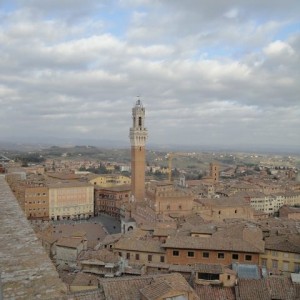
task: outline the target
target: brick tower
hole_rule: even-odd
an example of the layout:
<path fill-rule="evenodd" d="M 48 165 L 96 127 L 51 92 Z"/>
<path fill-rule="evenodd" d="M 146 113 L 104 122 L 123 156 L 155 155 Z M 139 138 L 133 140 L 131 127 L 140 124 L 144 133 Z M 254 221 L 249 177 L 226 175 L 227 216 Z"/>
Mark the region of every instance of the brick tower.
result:
<path fill-rule="evenodd" d="M 219 174 L 220 170 L 219 170 L 220 168 L 218 163 L 217 162 L 214 162 L 210 163 L 210 177 L 212 178 L 213 182 L 214 183 L 218 183 L 219 181 Z"/>
<path fill-rule="evenodd" d="M 143 201 L 145 194 L 145 145 L 147 137 L 147 130 L 145 127 L 145 109 L 141 102 L 139 98 L 132 110 L 133 125 L 130 129 L 131 155 L 131 191 L 135 201 Z"/>

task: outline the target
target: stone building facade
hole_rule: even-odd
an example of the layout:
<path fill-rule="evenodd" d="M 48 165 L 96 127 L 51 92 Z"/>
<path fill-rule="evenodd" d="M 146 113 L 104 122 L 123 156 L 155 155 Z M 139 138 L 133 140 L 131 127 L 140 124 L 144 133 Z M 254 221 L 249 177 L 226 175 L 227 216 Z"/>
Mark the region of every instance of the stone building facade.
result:
<path fill-rule="evenodd" d="M 119 220 L 120 220 L 121 216 L 120 210 L 123 203 L 129 203 L 131 191 L 131 187 L 127 185 L 122 186 L 107 188 L 95 187 L 94 195 L 95 205 L 95 214 L 97 215 L 101 213 L 107 214 Z"/>
<path fill-rule="evenodd" d="M 259 254 L 264 252 L 247 242 L 239 239 L 227 238 L 205 238 L 186 236 L 181 236 L 179 237 L 170 237 L 162 246 L 166 251 L 166 262 L 169 264 L 173 264 L 188 265 L 197 263 L 229 265 L 235 262 L 242 263 L 255 264 L 259 264 Z"/>
<path fill-rule="evenodd" d="M 147 202 L 149 206 L 155 213 L 160 218 L 158 219 L 163 219 L 168 216 L 172 216 L 177 217 L 187 215 L 191 213 L 193 208 L 193 203 L 194 197 L 191 191 L 186 188 L 177 188 L 173 186 L 170 182 L 149 182 L 146 187 L 146 196 Z"/>
<path fill-rule="evenodd" d="M 52 220 L 70 219 L 76 218 L 74 219 L 86 218 L 90 217 L 94 215 L 94 187 L 89 184 L 77 182 L 59 182 L 57 183 L 53 183 L 48 185 L 49 191 L 49 215 Z"/>

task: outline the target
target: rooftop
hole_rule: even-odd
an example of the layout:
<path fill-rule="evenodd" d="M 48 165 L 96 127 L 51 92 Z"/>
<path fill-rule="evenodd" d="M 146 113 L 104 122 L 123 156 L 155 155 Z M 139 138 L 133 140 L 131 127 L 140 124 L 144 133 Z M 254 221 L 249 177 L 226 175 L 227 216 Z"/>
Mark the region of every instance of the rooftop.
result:
<path fill-rule="evenodd" d="M 199 299 L 193 290 L 186 281 L 183 276 L 177 273 L 170 274 L 160 275 L 146 276 L 142 276 L 131 278 L 124 278 L 112 279 L 104 280 L 101 282 L 105 296 L 105 299 L 110 300 L 141 300 L 141 291 L 149 297 L 151 297 L 147 299 L 153 299 L 154 296 L 162 296 L 166 291 L 170 289 L 178 291 L 188 291 L 192 295 L 192 299 L 196 300 Z M 163 286 L 159 284 L 163 282 Z"/>
<path fill-rule="evenodd" d="M 115 244 L 114 249 L 121 250 L 128 250 L 141 252 L 158 253 L 164 253 L 164 251 L 161 247 L 159 241 L 151 240 L 152 239 L 144 240 L 133 238 L 122 238 Z"/>
<path fill-rule="evenodd" d="M 280 236 L 274 235 L 266 238 L 265 241 L 265 248 L 269 250 L 274 250 L 283 252 L 300 253 L 300 234 L 287 234 L 283 235 L 278 235 Z"/>
<path fill-rule="evenodd" d="M 57 242 L 56 246 L 64 247 L 69 248 L 76 248 L 82 243 L 84 239 L 83 238 L 67 237 L 61 237 Z"/>
<path fill-rule="evenodd" d="M 163 248 L 184 249 L 193 249 L 212 250 L 219 251 L 217 250 L 230 251 L 235 251 L 247 253 L 261 253 L 262 251 L 248 242 L 240 239 L 232 238 L 224 238 L 220 237 L 216 238 L 210 237 L 212 238 L 206 238 L 186 236 L 181 236 L 179 240 L 177 237 L 170 237 L 162 246 Z"/>

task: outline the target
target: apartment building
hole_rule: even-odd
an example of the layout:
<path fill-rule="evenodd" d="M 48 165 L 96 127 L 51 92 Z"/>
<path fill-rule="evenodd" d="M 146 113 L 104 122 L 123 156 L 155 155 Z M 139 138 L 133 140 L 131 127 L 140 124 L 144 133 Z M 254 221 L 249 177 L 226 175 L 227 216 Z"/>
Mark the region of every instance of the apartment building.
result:
<path fill-rule="evenodd" d="M 94 187 L 88 183 L 63 181 L 58 182 L 48 183 L 49 193 L 49 216 L 52 220 L 88 218 L 94 215 Z"/>
<path fill-rule="evenodd" d="M 48 188 L 43 184 L 39 184 L 41 185 L 35 186 L 33 185 L 24 187 L 24 196 L 25 194 L 24 201 L 24 211 L 26 215 L 27 219 L 41 219 L 48 220 L 49 218 L 49 192 Z"/>
<path fill-rule="evenodd" d="M 299 204 L 300 204 L 300 192 L 286 191 L 285 192 L 281 192 L 276 194 L 271 194 L 267 195 L 263 194 L 261 196 L 257 197 L 251 197 L 250 200 L 250 204 L 255 210 L 262 211 L 271 215 L 278 212 L 280 208 L 284 205 L 293 206 Z"/>
<path fill-rule="evenodd" d="M 120 211 L 122 204 L 129 202 L 131 193 L 131 189 L 130 185 L 124 185 L 120 186 L 112 187 L 108 188 L 104 188 L 96 186 L 94 191 L 95 207 L 95 214 L 104 213 L 109 215 L 117 219 L 120 219 Z"/>
<path fill-rule="evenodd" d="M 287 234 L 285 235 L 273 235 L 265 239 L 265 252 L 260 254 L 260 264 L 268 269 L 270 273 L 300 273 L 300 234 Z"/>
<path fill-rule="evenodd" d="M 60 265 L 63 267 L 68 266 L 72 267 L 76 267 L 77 265 L 77 259 L 79 255 L 82 251 L 87 250 L 87 241 L 85 237 L 75 236 L 71 236 L 73 237 L 62 237 L 57 241 L 56 246 L 56 264 Z"/>
<path fill-rule="evenodd" d="M 281 195 L 263 195 L 265 196 L 258 197 L 254 197 L 250 199 L 250 204 L 255 210 L 262 211 L 270 215 L 275 214 L 273 213 L 278 212 L 280 207 L 283 206 L 284 202 L 284 197 Z"/>
<path fill-rule="evenodd" d="M 122 257 L 127 260 L 129 264 L 133 264 L 158 263 L 165 263 L 165 251 L 161 246 L 161 242 L 152 239 L 148 239 L 128 238 L 124 237 L 114 244 L 113 249 L 114 252 L 120 254 L 118 255 Z"/>
<path fill-rule="evenodd" d="M 146 194 L 147 202 L 150 208 L 153 209 L 156 215 L 166 216 L 175 215 L 181 216 L 190 214 L 192 212 L 193 204 L 194 197 L 192 192 L 185 188 L 178 188 L 174 187 L 172 183 L 166 182 L 154 182 L 154 181 L 147 184 L 146 189 Z"/>
<path fill-rule="evenodd" d="M 169 237 L 162 246 L 166 252 L 166 263 L 171 264 L 189 265 L 198 263 L 209 264 L 215 264 L 228 265 L 234 262 L 249 264 L 259 264 L 259 254 L 263 252 L 263 251 L 247 241 L 241 239 L 213 237 L 209 238 L 186 236 L 181 236 L 179 237 L 175 236 L 173 237 Z"/>
<path fill-rule="evenodd" d="M 296 205 L 300 205 L 300 191 L 289 191 L 284 193 L 284 204 L 287 205 L 292 206 Z"/>
<path fill-rule="evenodd" d="M 254 211 L 250 206 L 244 199 L 229 197 L 222 198 L 216 198 L 212 199 L 202 198 L 196 200 L 195 203 L 194 211 L 201 214 L 201 217 L 205 219 L 205 220 L 209 220 L 218 221 L 230 218 L 253 219 L 253 215 Z"/>

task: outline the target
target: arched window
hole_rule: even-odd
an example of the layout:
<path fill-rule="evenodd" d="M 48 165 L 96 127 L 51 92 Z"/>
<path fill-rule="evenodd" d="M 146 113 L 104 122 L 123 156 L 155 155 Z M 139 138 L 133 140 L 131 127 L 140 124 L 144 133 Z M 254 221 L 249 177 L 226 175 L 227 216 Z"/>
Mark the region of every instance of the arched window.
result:
<path fill-rule="evenodd" d="M 142 126 L 142 119 L 143 118 L 139 117 L 139 124 L 137 125 Z"/>

